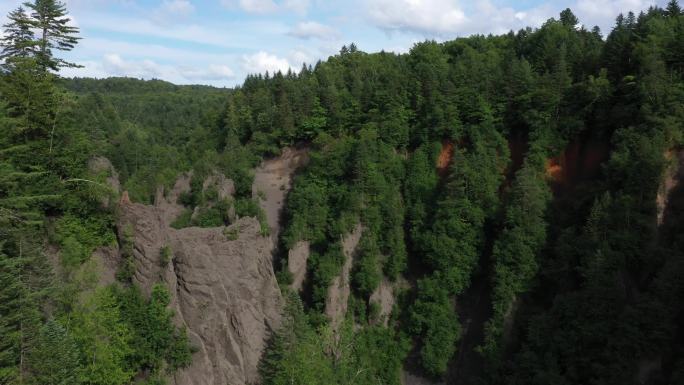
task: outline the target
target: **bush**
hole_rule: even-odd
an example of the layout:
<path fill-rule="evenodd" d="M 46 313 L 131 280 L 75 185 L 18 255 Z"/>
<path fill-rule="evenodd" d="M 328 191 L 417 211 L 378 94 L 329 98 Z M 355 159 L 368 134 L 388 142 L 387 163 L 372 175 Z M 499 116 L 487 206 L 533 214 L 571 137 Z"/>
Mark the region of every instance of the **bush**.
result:
<path fill-rule="evenodd" d="M 270 230 L 265 213 L 256 200 L 249 198 L 238 198 L 235 202 L 235 212 L 238 217 L 252 217 L 257 218 L 260 224 L 261 232 L 261 236 L 269 236 Z"/>
<path fill-rule="evenodd" d="M 168 265 L 172 258 L 172 253 L 171 248 L 168 245 L 164 246 L 160 249 L 160 266 L 165 268 Z"/>
<path fill-rule="evenodd" d="M 63 266 L 70 268 L 74 268 L 87 260 L 98 245 L 99 246 L 109 245 L 115 242 L 112 219 L 104 214 L 94 214 L 86 218 L 82 218 L 72 214 L 68 213 L 55 221 L 53 238 L 55 242 L 61 246 L 61 254 Z"/>
<path fill-rule="evenodd" d="M 171 223 L 171 227 L 176 228 L 174 229 L 179 229 L 191 226 L 192 224 L 192 217 L 193 211 L 188 209 L 184 211 Z"/>

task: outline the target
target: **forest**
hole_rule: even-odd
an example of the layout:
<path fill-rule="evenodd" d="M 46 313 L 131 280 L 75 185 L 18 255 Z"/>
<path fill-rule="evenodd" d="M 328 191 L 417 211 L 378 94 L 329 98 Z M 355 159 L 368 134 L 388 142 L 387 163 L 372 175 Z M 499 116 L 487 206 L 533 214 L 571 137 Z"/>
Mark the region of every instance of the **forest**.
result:
<path fill-rule="evenodd" d="M 311 160 L 297 172 L 286 198 L 273 266 L 285 302 L 282 325 L 269 339 L 259 366 L 262 384 L 402 384 L 403 372 L 445 384 L 684 384 L 684 232 L 684 183 L 664 192 L 665 181 L 683 175 L 684 133 L 684 13 L 676 0 L 644 12 L 619 14 L 611 31 L 585 28 L 569 8 L 540 26 L 498 35 L 476 35 L 443 42 L 420 41 L 406 54 L 363 52 L 352 42 L 336 55 L 294 71 L 250 75 L 239 87 L 179 86 L 161 80 L 60 78 L 59 69 L 77 66 L 60 58 L 61 53 L 79 47 L 79 28 L 68 26 L 66 5 L 56 0 L 33 0 L 9 14 L 1 42 L 0 95 L 0 384 L 161 385 L 191 364 L 195 349 L 182 325 L 174 322 L 169 289 L 160 281 L 146 296 L 132 279 L 131 265 L 121 265 L 112 284 L 100 285 L 90 257 L 98 247 L 116 244 L 123 253 L 133 254 L 129 238 L 117 232 L 116 202 L 120 198 L 104 183 L 110 174 L 92 172 L 91 158 L 109 158 L 132 202 L 152 204 L 158 186 L 171 186 L 179 174 L 193 169 L 191 192 L 181 197 L 184 205 L 206 208 L 198 216 L 177 218 L 174 228 L 228 226 L 227 206 L 233 205 L 238 216 L 257 217 L 267 237 L 264 215 L 253 195 L 254 167 L 290 148 L 305 148 Z M 351 294 L 341 327 L 335 328 L 325 312 L 331 284 L 344 268 L 342 239 L 359 223 L 363 229 L 350 274 Z M 303 291 L 292 290 L 287 251 L 305 240 L 311 248 Z M 210 205 L 201 182 L 216 171 L 235 183 L 235 202 Z M 394 287 L 393 309 L 384 320 L 372 295 L 384 284 Z"/>

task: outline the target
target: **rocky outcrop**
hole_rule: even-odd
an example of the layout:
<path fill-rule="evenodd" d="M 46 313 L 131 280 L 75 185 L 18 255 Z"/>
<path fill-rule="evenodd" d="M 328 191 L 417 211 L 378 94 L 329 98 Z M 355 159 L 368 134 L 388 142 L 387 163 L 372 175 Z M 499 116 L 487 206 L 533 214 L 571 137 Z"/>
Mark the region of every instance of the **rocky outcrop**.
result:
<path fill-rule="evenodd" d="M 288 253 L 288 270 L 292 276 L 292 282 L 290 286 L 294 291 L 301 291 L 306 277 L 307 269 L 307 262 L 310 255 L 310 243 L 307 241 L 298 241 Z"/>
<path fill-rule="evenodd" d="M 191 190 L 190 184 L 192 177 L 192 172 L 188 172 L 180 175 L 177 179 L 173 187 L 169 191 L 163 186 L 161 186 L 157 189 L 154 202 L 154 206 L 157 214 L 161 223 L 164 227 L 168 227 L 174 220 L 186 210 L 179 202 L 180 195 Z"/>
<path fill-rule="evenodd" d="M 153 206 L 131 203 L 121 204 L 119 208 L 119 237 L 129 237 L 122 241 L 131 243 L 135 271 L 133 279 L 147 294 L 156 282 L 165 282 L 172 296 L 171 305 L 176 314 L 175 323 L 186 327 L 191 343 L 196 349 L 191 366 L 176 373 L 170 382 L 177 385 L 241 385 L 259 382 L 257 366 L 270 333 L 280 326 L 282 300 L 271 262 L 273 243 L 261 235 L 259 222 L 253 218 L 241 218 L 229 227 L 172 229 L 169 224 L 186 209 L 177 203 L 178 196 L 189 189 L 190 174 L 180 176 L 172 190 L 165 194 L 163 190 L 158 193 Z M 164 248 L 170 251 L 170 261 L 161 257 Z"/>
<path fill-rule="evenodd" d="M 342 239 L 342 247 L 345 258 L 341 273 L 334 279 L 328 290 L 325 311 L 326 316 L 331 320 L 331 324 L 334 331 L 339 330 L 347 311 L 349 295 L 350 295 L 350 275 L 353 262 L 353 257 L 362 235 L 363 227 L 361 224 L 357 224 L 351 233 Z"/>
<path fill-rule="evenodd" d="M 96 249 L 91 256 L 90 260 L 95 262 L 98 267 L 98 277 L 97 286 L 102 287 L 115 283 L 116 279 L 116 273 L 121 261 L 118 245 L 114 245 L 112 246 L 104 246 Z"/>

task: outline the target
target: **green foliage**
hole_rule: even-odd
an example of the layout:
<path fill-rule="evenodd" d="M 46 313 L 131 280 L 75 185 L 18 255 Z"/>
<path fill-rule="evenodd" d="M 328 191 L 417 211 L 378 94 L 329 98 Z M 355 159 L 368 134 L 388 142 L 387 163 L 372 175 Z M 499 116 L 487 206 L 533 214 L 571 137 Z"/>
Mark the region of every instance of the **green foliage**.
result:
<path fill-rule="evenodd" d="M 499 342 L 504 334 L 504 324 L 514 317 L 514 304 L 520 294 L 528 291 L 532 280 L 537 273 L 539 265 L 537 256 L 546 240 L 545 212 L 547 203 L 551 198 L 549 188 L 540 169 L 536 170 L 534 165 L 526 164 L 516 175 L 516 180 L 512 190 L 511 202 L 507 210 L 504 229 L 495 242 L 492 256 L 495 262 L 494 269 L 494 287 L 492 296 L 493 306 L 493 316 L 486 326 L 486 337 L 483 351 L 491 360 L 496 361 L 500 353 Z"/>
<path fill-rule="evenodd" d="M 312 291 L 311 295 L 315 308 L 321 311 L 324 309 L 329 287 L 335 277 L 340 273 L 345 260 L 341 245 L 339 242 L 332 245 L 322 255 L 312 251 L 309 260 L 310 268 L 313 274 L 311 278 L 312 282 Z"/>
<path fill-rule="evenodd" d="M 54 225 L 54 242 L 60 246 L 61 257 L 63 265 L 68 268 L 73 268 L 79 265 L 88 259 L 96 247 L 111 244 L 115 241 L 111 220 L 108 216 L 102 215 L 84 218 L 71 214 L 66 214 L 57 220 Z"/>
<path fill-rule="evenodd" d="M 192 353 L 184 330 L 178 330 L 173 324 L 172 320 L 173 312 L 167 308 L 170 300 L 170 294 L 164 286 L 158 284 L 153 287 L 150 299 L 146 301 L 135 287 L 118 292 L 117 297 L 120 304 L 123 318 L 128 326 L 133 332 L 136 343 L 133 345 L 132 360 L 136 363 L 135 367 L 149 370 L 153 373 L 158 373 L 167 367 L 172 371 L 189 365 Z"/>
<path fill-rule="evenodd" d="M 421 366 L 431 375 L 440 376 L 446 371 L 448 363 L 455 351 L 456 342 L 460 335 L 460 324 L 456 322 L 457 318 L 453 303 L 450 299 L 450 292 L 441 284 L 439 274 L 434 278 L 426 278 L 419 282 L 418 298 L 413 303 L 410 316 L 410 333 L 422 336 L 422 345 L 420 349 Z"/>
<path fill-rule="evenodd" d="M 37 384 L 48 384 L 63 385 L 79 383 L 79 373 L 80 367 L 78 346 L 71 335 L 69 331 L 56 320 L 49 320 L 42 326 L 34 347 L 31 351 L 29 361 L 31 365 L 32 381 Z"/>
<path fill-rule="evenodd" d="M 352 286 L 359 294 L 363 298 L 368 298 L 378 286 L 382 278 L 379 262 L 379 248 L 375 242 L 367 232 L 362 237 L 359 245 L 357 248 L 358 252 L 355 259 L 351 279 Z"/>
<path fill-rule="evenodd" d="M 401 365 L 414 342 L 425 374 L 438 378 L 452 365 L 467 365 L 469 352 L 456 352 L 456 346 L 468 347 L 484 324 L 485 338 L 479 350 L 488 360 L 481 383 L 631 383 L 642 360 L 663 356 L 662 382 L 679 382 L 684 354 L 679 347 L 682 286 L 681 190 L 673 189 L 667 199 L 657 193 L 668 166 L 662 154 L 678 154 L 683 141 L 684 113 L 684 16 L 676 0 L 663 9 L 654 6 L 640 15 L 620 15 L 604 42 L 599 29 L 586 30 L 569 8 L 540 27 L 499 36 L 474 36 L 441 43 L 428 41 L 416 44 L 408 54 L 365 54 L 352 44 L 324 62 L 295 73 L 249 76 L 241 87 L 231 90 L 130 79 L 60 79 L 48 70 L 71 64 L 52 55 L 54 50 L 74 48 L 76 30 L 66 25 L 66 10 L 60 1 L 34 0 L 31 15 L 20 9 L 11 13 L 2 41 L 0 92 L 0 383 L 128 384 L 141 372 L 149 384 L 160 384 L 169 372 L 189 364 L 191 353 L 184 330 L 173 328 L 166 291 L 158 285 L 146 299 L 133 287 L 101 288 L 85 293 L 90 254 L 96 247 L 113 243 L 114 214 L 101 203 L 114 201 L 102 175 L 90 175 L 85 165 L 95 154 L 110 158 L 133 202 L 152 203 L 160 185 L 168 189 L 180 173 L 192 170 L 191 191 L 179 199 L 189 209 L 174 222 L 174 227 L 229 225 L 232 215 L 257 217 L 265 236 L 270 229 L 257 200 L 252 200 L 253 169 L 263 156 L 280 154 L 282 147 L 306 145 L 311 160 L 295 177 L 284 208 L 283 252 L 303 239 L 311 243 L 306 292 L 307 312 L 297 298 L 290 301 L 283 328 L 274 334 L 261 368 L 265 384 L 398 384 Z M 340 243 L 360 223 L 364 230 L 353 264 L 348 319 L 334 332 L 322 316 L 329 286 L 346 260 Z M 376 325 L 377 305 L 367 300 L 383 279 L 401 283 L 403 276 L 414 283 L 389 329 Z M 119 242 L 123 261 L 117 277 L 128 285 L 134 273 L 132 229 L 125 229 Z M 221 201 L 215 188 L 202 188 L 206 177 L 216 171 L 235 181 L 235 202 Z M 63 273 L 54 279 L 42 251 L 46 237 L 61 249 Z M 491 305 L 491 318 L 464 307 L 454 310 L 464 295 L 483 295 L 477 301 Z M 488 282 L 492 289 L 471 293 L 474 278 Z M 161 266 L 169 263 L 171 251 L 163 247 L 158 258 Z M 282 285 L 292 280 L 284 270 L 278 276 Z M 225 237 L 236 240 L 239 232 L 231 227 Z"/>
<path fill-rule="evenodd" d="M 186 209 L 171 223 L 171 227 L 176 228 L 174 229 L 179 229 L 192 226 L 192 219 L 193 211 L 190 209 Z"/>
<path fill-rule="evenodd" d="M 159 260 L 160 266 L 164 268 L 168 266 L 168 265 L 171 261 L 173 256 L 171 248 L 167 245 L 163 246 L 160 250 Z"/>
<path fill-rule="evenodd" d="M 117 279 L 122 282 L 130 282 L 135 274 L 135 264 L 133 258 L 133 246 L 134 238 L 133 229 L 131 225 L 128 225 L 123 229 L 120 241 L 120 248 L 122 259 L 116 274 Z"/>
<path fill-rule="evenodd" d="M 409 345 L 406 339 L 398 336 L 391 330 L 381 327 L 370 327 L 354 333 L 350 324 L 344 326 L 338 339 L 327 326 L 315 329 L 311 326 L 298 298 L 290 298 L 287 308 L 285 321 L 280 330 L 273 336 L 261 365 L 260 370 L 264 384 L 345 384 L 349 383 L 362 384 L 400 384 L 400 377 L 402 362 L 409 350 Z"/>
<path fill-rule="evenodd" d="M 197 217 L 193 222 L 200 227 L 218 227 L 231 223 L 228 214 L 230 208 L 233 203 L 227 200 L 221 200 L 209 207 L 204 208 L 200 208 Z"/>
<path fill-rule="evenodd" d="M 67 16 L 68 12 L 64 3 L 58 0 L 34 0 L 34 2 L 26 2 L 25 4 L 31 11 L 32 9 L 30 26 L 40 31 L 40 38 L 35 40 L 35 55 L 42 67 L 48 69 L 57 70 L 61 67 L 79 67 L 75 64 L 69 63 L 62 59 L 54 57 L 51 52 L 54 50 L 69 51 L 74 48 L 80 38 L 78 37 L 79 29 L 68 24 L 70 20 Z"/>
<path fill-rule="evenodd" d="M 76 343 L 79 347 L 81 365 L 78 375 L 78 383 L 84 383 L 110 385 L 125 383 L 131 380 L 135 373 L 134 368 L 129 365 L 128 360 L 133 351 L 133 347 L 136 343 L 130 327 L 122 321 L 122 310 L 115 293 L 112 289 L 99 289 L 94 295 L 81 305 L 70 315 L 68 327 Z"/>
<path fill-rule="evenodd" d="M 242 198 L 236 200 L 234 204 L 235 212 L 238 217 L 254 217 L 259 221 L 261 230 L 261 235 L 265 236 L 269 235 L 270 230 L 265 213 L 257 201 L 253 199 L 249 198 Z"/>
<path fill-rule="evenodd" d="M 156 363 L 163 359 L 168 372 L 187 365 L 191 354 L 185 333 L 174 328 L 167 307 L 169 297 L 156 288 L 152 300 L 140 310 L 147 323 L 139 322 L 130 314 L 120 292 L 135 289 L 95 288 L 92 274 L 94 262 L 88 260 L 96 247 L 115 243 L 113 213 L 110 207 L 114 197 L 104 180 L 110 175 L 92 175 L 86 164 L 95 154 L 96 145 L 112 140 L 103 152 L 114 152 L 116 134 L 138 139 L 132 129 L 121 135 L 121 122 L 107 107 L 101 98 L 93 97 L 95 106 L 80 102 L 79 98 L 59 88 L 55 73 L 60 67 L 75 66 L 53 55 L 57 50 L 71 50 L 78 41 L 77 28 L 68 26 L 67 10 L 62 2 L 50 0 L 36 0 L 25 4 L 32 12 L 28 16 L 21 8 L 12 13 L 1 44 L 3 64 L 0 76 L 0 148 L 0 254 L 0 298 L 0 382 L 10 384 L 122 384 L 131 382 L 136 374 L 151 369 L 147 345 L 139 346 L 138 341 L 152 341 Z M 118 278 L 128 282 L 134 273 L 132 229 L 126 228 L 120 241 L 123 263 Z M 58 247 L 62 259 L 61 274 L 55 277 L 47 261 L 44 248 L 49 241 Z M 161 170 L 155 182 L 170 176 Z M 131 195 L 152 195 L 143 189 Z M 142 173 L 133 176 L 142 180 Z M 37 29 L 39 38 L 32 35 Z"/>

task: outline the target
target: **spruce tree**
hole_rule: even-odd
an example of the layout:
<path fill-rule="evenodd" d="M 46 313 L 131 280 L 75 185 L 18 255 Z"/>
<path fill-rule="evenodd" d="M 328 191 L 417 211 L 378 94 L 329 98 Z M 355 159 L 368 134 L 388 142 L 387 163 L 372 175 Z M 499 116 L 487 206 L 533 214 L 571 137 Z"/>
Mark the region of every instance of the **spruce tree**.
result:
<path fill-rule="evenodd" d="M 34 34 L 31 28 L 33 24 L 22 6 L 8 14 L 9 22 L 3 26 L 6 35 L 0 40 L 2 47 L 2 51 L 0 54 L 0 59 L 5 60 L 4 66 L 8 70 L 17 59 L 25 59 L 33 56 L 36 43 Z"/>
<path fill-rule="evenodd" d="M 77 377 L 79 366 L 79 357 L 78 346 L 65 328 L 58 322 L 54 320 L 50 320 L 42 326 L 34 348 L 29 357 L 29 361 L 34 382 L 38 384 L 53 385 L 69 385 L 77 383 Z"/>
<path fill-rule="evenodd" d="M 575 27 L 579 22 L 578 18 L 577 18 L 569 8 L 564 9 L 560 14 L 560 20 L 563 25 L 571 27 Z"/>
<path fill-rule="evenodd" d="M 671 17 L 675 17 L 679 16 L 682 12 L 677 0 L 670 0 L 667 5 L 666 8 L 666 14 Z"/>
<path fill-rule="evenodd" d="M 12 384 L 16 382 L 19 377 L 20 338 L 21 308 L 21 299 L 24 295 L 25 291 L 19 277 L 20 267 L 17 259 L 9 257 L 0 250 L 0 282 L 3 282 L 0 286 L 0 383 L 5 384 Z"/>
<path fill-rule="evenodd" d="M 38 42 L 38 47 L 37 58 L 42 67 L 51 70 L 58 71 L 60 67 L 81 67 L 75 64 L 53 56 L 53 49 L 64 51 L 69 51 L 73 49 L 80 39 L 78 36 L 79 28 L 68 25 L 71 19 L 67 16 L 67 12 L 65 4 L 57 0 L 34 0 L 34 3 L 26 2 L 25 6 L 32 10 L 31 16 L 32 20 L 32 26 L 40 31 L 40 36 Z"/>

